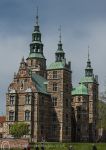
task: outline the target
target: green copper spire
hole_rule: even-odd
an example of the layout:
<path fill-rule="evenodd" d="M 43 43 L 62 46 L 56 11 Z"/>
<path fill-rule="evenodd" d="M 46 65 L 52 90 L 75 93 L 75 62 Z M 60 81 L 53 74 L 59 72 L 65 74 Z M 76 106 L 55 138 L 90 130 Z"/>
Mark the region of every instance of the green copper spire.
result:
<path fill-rule="evenodd" d="M 89 56 L 89 45 L 88 48 L 88 57 L 87 66 L 85 70 L 85 76 L 89 77 L 92 76 L 93 76 L 93 70 L 91 66 L 91 62 Z"/>
<path fill-rule="evenodd" d="M 37 6 L 37 8 L 36 23 L 35 27 L 34 25 L 34 30 L 32 34 L 32 41 L 30 45 L 30 51 L 29 58 L 44 58 L 43 51 L 43 45 L 41 39 L 41 34 L 39 24 L 38 7 Z"/>
<path fill-rule="evenodd" d="M 61 27 L 60 25 L 59 32 L 59 39 L 58 48 L 55 54 L 56 58 L 56 62 L 66 61 L 65 60 L 65 54 L 62 47 L 61 36 Z"/>

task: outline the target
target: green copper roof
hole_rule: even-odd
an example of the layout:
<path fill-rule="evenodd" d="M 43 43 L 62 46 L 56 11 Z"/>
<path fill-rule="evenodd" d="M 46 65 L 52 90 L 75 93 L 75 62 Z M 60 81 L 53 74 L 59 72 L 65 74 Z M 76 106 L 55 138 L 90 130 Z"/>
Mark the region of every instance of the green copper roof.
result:
<path fill-rule="evenodd" d="M 56 53 L 64 53 L 64 51 L 62 50 L 57 50 Z"/>
<path fill-rule="evenodd" d="M 80 81 L 80 83 L 93 83 L 94 81 L 94 77 L 93 76 L 91 77 L 83 77 Z"/>
<path fill-rule="evenodd" d="M 65 68 L 65 62 L 64 61 L 62 62 L 55 62 L 51 64 L 48 68 L 49 69 L 61 69 Z"/>
<path fill-rule="evenodd" d="M 72 90 L 72 94 L 73 96 L 76 95 L 88 95 L 88 91 L 86 86 L 82 84 L 78 84 L 80 85 Z"/>
<path fill-rule="evenodd" d="M 38 53 L 30 53 L 28 58 L 46 58 L 42 55 L 44 54 Z"/>
<path fill-rule="evenodd" d="M 47 80 L 41 76 L 37 74 L 32 74 L 32 80 L 34 83 L 39 93 L 40 92 L 45 94 L 49 94 L 47 92 L 46 85 L 44 84 L 47 84 Z"/>

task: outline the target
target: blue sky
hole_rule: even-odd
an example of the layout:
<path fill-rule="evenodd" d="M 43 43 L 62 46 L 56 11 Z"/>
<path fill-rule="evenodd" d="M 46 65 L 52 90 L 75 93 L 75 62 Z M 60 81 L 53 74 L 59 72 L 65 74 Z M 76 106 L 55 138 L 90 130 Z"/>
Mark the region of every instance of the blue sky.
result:
<path fill-rule="evenodd" d="M 82 76 L 84 76 L 84 70 L 86 66 L 87 57 L 88 45 L 90 46 L 90 58 L 92 62 L 92 66 L 94 69 L 94 73 L 99 75 L 100 90 L 102 91 L 105 89 L 106 75 L 106 71 L 105 67 L 106 61 L 106 6 L 106 0 L 0 0 L 0 65 L 0 109 L 0 113 L 5 113 L 5 100 L 6 102 L 5 94 L 7 91 L 8 86 L 11 82 L 13 78 L 13 74 L 18 71 L 19 64 L 23 56 L 27 58 L 29 51 L 29 46 L 31 39 L 31 34 L 33 30 L 33 27 L 35 23 L 36 11 L 36 7 L 39 6 L 39 13 L 40 27 L 42 34 L 42 41 L 44 44 L 44 53 L 47 60 L 48 66 L 51 62 L 51 60 L 54 61 L 54 54 L 57 48 L 57 44 L 59 39 L 58 29 L 61 24 L 62 28 L 62 39 L 64 51 L 66 52 L 67 61 L 70 60 L 72 64 L 72 69 L 73 73 L 72 75 L 73 81 L 73 85 L 77 85 Z"/>

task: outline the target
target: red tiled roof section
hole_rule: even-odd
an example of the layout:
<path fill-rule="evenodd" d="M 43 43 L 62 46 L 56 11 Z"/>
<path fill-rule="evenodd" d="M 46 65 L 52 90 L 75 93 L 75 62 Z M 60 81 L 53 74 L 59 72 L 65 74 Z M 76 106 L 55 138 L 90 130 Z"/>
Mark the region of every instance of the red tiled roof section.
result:
<path fill-rule="evenodd" d="M 0 123 L 4 123 L 6 121 L 6 117 L 4 116 L 0 116 Z"/>

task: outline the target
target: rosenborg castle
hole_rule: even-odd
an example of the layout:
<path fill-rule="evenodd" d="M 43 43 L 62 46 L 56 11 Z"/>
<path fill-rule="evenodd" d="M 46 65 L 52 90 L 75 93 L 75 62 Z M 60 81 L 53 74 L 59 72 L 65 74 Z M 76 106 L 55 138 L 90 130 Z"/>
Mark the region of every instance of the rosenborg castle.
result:
<path fill-rule="evenodd" d="M 85 141 L 95 141 L 97 136 L 96 126 L 97 122 L 97 116 L 98 112 L 97 108 L 98 96 L 98 77 L 94 75 L 90 59 L 88 54 L 87 64 L 85 64 L 85 73 L 76 88 L 73 88 L 72 83 L 72 77 L 71 62 L 67 62 L 67 60 L 65 56 L 65 52 L 62 46 L 61 35 L 58 44 L 57 49 L 55 52 L 55 60 L 47 69 L 46 64 L 46 59 L 43 53 L 43 44 L 41 38 L 41 34 L 39 25 L 38 20 L 38 14 L 36 17 L 36 24 L 33 31 L 32 36 L 32 41 L 30 44 L 30 49 L 29 54 L 26 60 L 22 59 L 20 63 L 18 71 L 14 75 L 13 80 L 10 84 L 6 96 L 6 115 L 7 131 L 6 136 L 9 137 L 11 136 L 9 130 L 12 125 L 16 122 L 25 122 L 28 124 L 29 132 L 27 136 L 35 141 L 41 141 L 43 138 L 47 141 L 54 141 L 67 142 L 71 141 L 76 142 Z"/>

